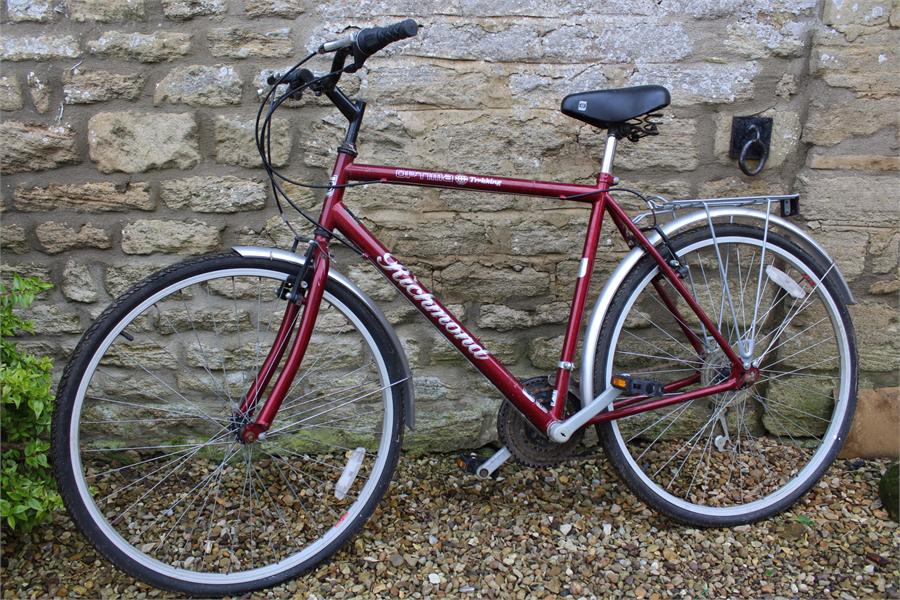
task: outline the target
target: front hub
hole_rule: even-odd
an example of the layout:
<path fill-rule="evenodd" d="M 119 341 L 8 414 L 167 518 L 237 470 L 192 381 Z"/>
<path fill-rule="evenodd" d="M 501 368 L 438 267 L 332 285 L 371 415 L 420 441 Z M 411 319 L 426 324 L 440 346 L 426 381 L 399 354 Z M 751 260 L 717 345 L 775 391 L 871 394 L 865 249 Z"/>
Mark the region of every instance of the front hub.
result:
<path fill-rule="evenodd" d="M 244 444 L 250 444 L 265 438 L 265 428 L 261 425 L 257 423 L 248 423 L 242 427 L 237 438 Z"/>

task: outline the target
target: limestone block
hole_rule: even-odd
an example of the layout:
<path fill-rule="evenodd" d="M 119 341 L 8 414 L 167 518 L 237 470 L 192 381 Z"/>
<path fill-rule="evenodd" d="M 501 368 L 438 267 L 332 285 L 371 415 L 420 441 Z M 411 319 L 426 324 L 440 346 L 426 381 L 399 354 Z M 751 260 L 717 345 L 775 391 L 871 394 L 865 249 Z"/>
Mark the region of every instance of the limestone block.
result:
<path fill-rule="evenodd" d="M 866 263 L 866 253 L 860 250 L 866 247 L 870 234 L 864 229 L 859 229 L 824 227 L 817 230 L 814 235 L 815 239 L 824 247 L 836 262 L 842 273 L 848 281 L 857 278 L 864 272 Z"/>
<path fill-rule="evenodd" d="M 78 212 L 109 212 L 131 210 L 154 210 L 155 203 L 151 196 L 149 184 L 145 182 L 132 182 L 119 186 L 112 182 L 90 182 L 81 184 L 51 184 L 45 187 L 35 187 L 19 186 L 14 192 L 14 204 L 18 210 L 33 211 L 74 210 Z"/>
<path fill-rule="evenodd" d="M 163 335 L 168 335 L 184 333 L 192 333 L 196 330 L 203 331 L 211 331 L 219 334 L 246 331 L 254 327 L 250 314 L 246 311 L 238 311 L 234 308 L 209 308 L 189 309 L 183 306 L 177 306 L 160 309 L 158 323 L 156 330 Z"/>
<path fill-rule="evenodd" d="M 218 115 L 214 126 L 216 162 L 253 168 L 261 166 L 261 160 L 254 140 L 255 130 L 255 120 Z M 291 153 L 292 138 L 290 122 L 285 119 L 273 118 L 271 132 L 272 161 L 274 166 L 283 166 L 287 164 Z"/>
<path fill-rule="evenodd" d="M 306 7 L 306 2 L 303 0 L 244 0 L 243 4 L 246 15 L 251 18 L 270 17 L 279 17 L 293 19 L 304 12 Z"/>
<path fill-rule="evenodd" d="M 291 38 L 291 28 L 287 27 L 260 32 L 236 27 L 211 29 L 207 34 L 210 52 L 213 56 L 220 57 L 240 58 L 257 57 L 282 57 L 291 55 L 293 51 L 293 42 Z"/>
<path fill-rule="evenodd" d="M 516 329 L 525 329 L 549 323 L 556 324 L 566 322 L 569 312 L 569 302 L 552 302 L 539 305 L 534 310 L 520 310 L 500 304 L 481 304 L 477 324 L 479 328 L 488 329 L 504 332 Z"/>
<path fill-rule="evenodd" d="M 5 34 L 0 41 L 0 60 L 13 61 L 20 61 L 33 60 L 38 61 L 79 57 L 81 53 L 77 38 L 71 35 L 53 36 L 48 35 L 36 36 L 10 37 Z"/>
<path fill-rule="evenodd" d="M 410 257 L 449 257 L 453 255 L 475 253 L 481 254 L 491 251 L 491 240 L 486 226 L 469 220 L 439 213 L 426 219 L 418 218 L 414 227 L 410 227 L 409 215 L 394 213 L 371 213 L 367 216 L 373 220 L 375 234 L 399 256 Z M 450 228 L 446 225 L 451 219 L 453 224 Z"/>
<path fill-rule="evenodd" d="M 164 15 L 169 19 L 178 20 L 186 20 L 198 16 L 216 15 L 223 14 L 227 11 L 227 6 L 225 0 L 163 0 L 162 2 Z"/>
<path fill-rule="evenodd" d="M 65 263 L 61 288 L 64 296 L 68 299 L 76 302 L 87 303 L 94 303 L 98 298 L 97 288 L 89 269 L 87 265 L 79 263 L 70 259 Z"/>
<path fill-rule="evenodd" d="M 170 349 L 152 342 L 136 342 L 127 344 L 113 344 L 100 362 L 101 365 L 127 367 L 133 367 L 137 365 L 151 365 L 156 369 L 176 369 L 180 367 L 179 360 Z"/>
<path fill-rule="evenodd" d="M 860 303 L 849 307 L 856 332 L 860 371 L 896 372 L 900 365 L 900 328 L 898 324 L 899 317 L 896 309 L 886 304 L 871 302 Z"/>
<path fill-rule="evenodd" d="M 768 15 L 773 13 L 806 14 L 811 12 L 817 8 L 817 0 L 753 0 L 749 1 L 739 0 L 662 0 L 656 9 L 669 14 L 687 15 L 702 20 L 718 19 L 723 17 Z"/>
<path fill-rule="evenodd" d="M 873 273 L 880 274 L 897 274 L 898 265 L 900 265 L 900 232 L 889 229 L 880 229 L 871 231 L 868 253 L 871 258 L 871 269 Z"/>
<path fill-rule="evenodd" d="M 141 219 L 125 225 L 122 231 L 122 251 L 127 254 L 151 254 L 156 252 L 190 254 L 201 254 L 218 248 L 220 244 L 219 227 L 197 222 Z"/>
<path fill-rule="evenodd" d="M 524 346 L 519 340 L 509 336 L 504 336 L 495 332 L 476 332 L 475 336 L 480 346 L 487 349 L 496 359 L 507 365 L 515 364 L 523 354 Z M 454 365 L 461 364 L 463 360 L 458 350 L 440 334 L 434 332 L 432 336 L 434 340 L 431 350 L 431 362 L 436 364 L 441 363 L 446 363 Z"/>
<path fill-rule="evenodd" d="M 895 201 L 897 185 L 896 177 L 892 175 L 827 174 L 821 171 L 809 171 L 803 170 L 798 178 L 799 189 L 805 208 L 802 209 L 809 219 L 838 225 L 894 227 L 900 225 L 900 214 L 897 210 Z"/>
<path fill-rule="evenodd" d="M 65 104 L 88 104 L 116 99 L 135 100 L 140 95 L 146 78 L 144 74 L 140 72 L 127 74 L 121 74 L 108 71 L 84 71 L 77 69 L 63 71 L 63 96 Z"/>
<path fill-rule="evenodd" d="M 760 70 L 757 62 L 739 62 L 723 64 L 698 63 L 682 64 L 646 64 L 638 61 L 635 72 L 628 79 L 628 85 L 643 85 L 650 84 L 663 85 L 671 91 L 672 106 L 691 106 L 699 104 L 717 104 L 749 99 L 753 93 L 753 82 Z"/>
<path fill-rule="evenodd" d="M 678 22 L 662 24 L 649 19 L 610 20 L 597 16 L 589 19 L 581 19 L 560 25 L 542 20 L 521 20 L 493 22 L 489 25 L 469 22 L 448 22 L 434 23 L 405 45 L 402 50 L 405 54 L 459 60 L 483 60 L 487 57 L 494 61 L 509 62 L 617 63 L 632 62 L 641 59 L 650 62 L 671 62 L 687 58 L 692 52 L 691 38 L 682 24 Z M 646 39 L 654 39 L 654 44 L 647 44 Z"/>
<path fill-rule="evenodd" d="M 7 111 L 14 111 L 23 108 L 23 101 L 20 84 L 14 75 L 10 76 L 0 77 L 0 110 Z"/>
<path fill-rule="evenodd" d="M 900 291 L 900 279 L 892 279 L 894 280 L 878 281 L 872 284 L 868 289 L 868 293 L 878 296 L 881 295 L 890 295 L 895 297 Z"/>
<path fill-rule="evenodd" d="M 508 67 L 509 73 L 507 85 L 509 96 L 515 104 L 557 111 L 562 98 L 569 94 L 611 87 L 612 74 L 608 72 L 613 68 L 603 65 L 586 66 L 581 64 L 576 65 L 540 64 L 515 64 Z M 497 86 L 491 85 L 492 90 Z"/>
<path fill-rule="evenodd" d="M 26 309 L 19 309 L 14 312 L 33 322 L 35 334 L 44 335 L 77 334 L 82 332 L 77 314 L 66 312 L 59 305 L 43 303 L 37 303 Z"/>
<path fill-rule="evenodd" d="M 377 106 L 421 105 L 453 109 L 503 107 L 510 105 L 509 95 L 504 88 L 499 69 L 496 65 L 481 66 L 471 63 L 445 65 L 402 62 L 398 60 L 379 68 L 371 76 L 367 77 L 364 90 L 366 99 Z"/>
<path fill-rule="evenodd" d="M 803 132 L 803 141 L 817 145 L 832 146 L 852 137 L 862 137 L 871 135 L 883 128 L 895 126 L 900 108 L 900 101 L 896 98 L 874 99 L 861 98 L 850 102 L 828 102 L 813 100 L 810 104 L 808 116 Z"/>
<path fill-rule="evenodd" d="M 497 302 L 513 298 L 543 296 L 548 295 L 550 281 L 549 274 L 538 271 L 532 267 L 517 265 L 512 268 L 466 264 L 457 261 L 435 275 L 442 288 L 439 293 L 446 296 L 447 301 L 477 300 L 487 302 Z"/>
<path fill-rule="evenodd" d="M 374 300 L 381 302 L 387 302 L 393 300 L 397 297 L 398 293 L 388 281 L 375 268 L 368 265 L 352 265 L 347 272 L 347 276 L 367 294 Z"/>
<path fill-rule="evenodd" d="M 7 0 L 7 13 L 10 21 L 17 22 L 46 22 L 54 20 L 56 17 L 55 7 L 56 3 L 51 0 Z"/>
<path fill-rule="evenodd" d="M 887 30 L 864 37 L 864 42 L 849 43 L 822 35 L 819 44 L 814 46 L 811 58 L 811 70 L 813 74 L 820 77 L 830 86 L 851 89 L 862 97 L 883 98 L 897 94 L 897 65 L 900 58 L 896 33 L 892 30 Z"/>
<path fill-rule="evenodd" d="M 840 456 L 846 458 L 860 457 L 864 458 L 885 457 L 896 459 L 900 451 L 900 388 L 893 388 L 859 389 L 856 409 L 852 426 Z"/>
<path fill-rule="evenodd" d="M 49 110 L 50 100 L 50 89 L 48 85 L 37 76 L 35 72 L 29 72 L 26 78 L 26 81 L 35 110 L 40 114 L 44 114 Z"/>
<path fill-rule="evenodd" d="M 727 35 L 724 40 L 724 46 L 741 57 L 752 59 L 762 59 L 773 55 L 788 58 L 802 56 L 804 50 L 810 37 L 810 23 L 802 21 L 791 21 L 775 24 L 769 22 L 754 20 L 733 22 L 726 27 Z"/>
<path fill-rule="evenodd" d="M 699 197 L 704 198 L 726 197 L 733 196 L 763 195 L 775 192 L 782 193 L 783 185 L 777 172 L 764 170 L 762 174 L 754 178 L 743 177 L 730 177 L 715 179 L 702 183 L 699 190 Z"/>
<path fill-rule="evenodd" d="M 0 232 L 3 232 L 0 236 L 0 246 L 4 251 L 16 254 L 20 254 L 28 251 L 27 239 L 25 229 L 20 225 L 16 224 L 4 223 Z"/>
<path fill-rule="evenodd" d="M 528 357 L 533 366 L 542 370 L 555 370 L 558 366 L 564 338 L 565 336 L 561 335 L 552 338 L 540 337 L 534 338 L 529 345 Z M 581 355 L 583 342 L 580 338 L 576 350 L 576 357 Z"/>
<path fill-rule="evenodd" d="M 0 124 L 0 168 L 5 174 L 52 169 L 60 166 L 80 163 L 81 159 L 76 149 L 76 134 L 73 128 L 68 125 L 57 126 L 13 121 L 5 121 Z"/>
<path fill-rule="evenodd" d="M 783 165 L 785 161 L 794 155 L 797 151 L 803 129 L 797 112 L 787 109 L 774 108 L 760 113 L 759 116 L 773 118 L 773 126 L 769 154 L 765 169 L 775 169 Z M 718 113 L 715 118 L 716 126 L 716 134 L 714 144 L 714 153 L 718 161 L 723 164 L 736 165 L 738 161 L 729 157 L 733 113 Z"/>
<path fill-rule="evenodd" d="M 417 408 L 416 421 L 416 429 L 404 436 L 404 452 L 413 455 L 420 455 L 438 452 L 450 452 L 464 448 L 479 448 L 496 437 L 496 429 L 490 426 L 497 409 L 496 403 L 487 405 L 476 401 L 466 401 L 421 403 Z M 426 385 L 418 382 L 416 377 L 416 399 L 420 398 L 418 390 Z"/>
<path fill-rule="evenodd" d="M 30 263 L 21 263 L 13 265 L 4 264 L 0 265 L 0 277 L 6 284 L 10 281 L 15 273 L 22 277 L 34 277 L 45 281 L 49 281 L 51 277 L 51 272 L 46 264 Z M 5 234 L 6 224 L 0 226 Z M 0 236 L 1 243 L 4 236 Z"/>
<path fill-rule="evenodd" d="M 809 165 L 812 169 L 835 170 L 871 171 L 900 171 L 900 157 L 867 154 L 857 155 L 838 155 L 811 153 L 809 157 Z"/>
<path fill-rule="evenodd" d="M 113 31 L 106 31 L 96 40 L 87 42 L 87 48 L 92 54 L 109 58 L 122 58 L 136 60 L 141 62 L 152 63 L 170 60 L 187 55 L 190 50 L 191 35 L 187 33 L 173 32 L 158 32 L 150 34 L 132 33 Z"/>
<path fill-rule="evenodd" d="M 182 103 L 194 106 L 225 106 L 231 104 L 240 104 L 243 83 L 238 73 L 233 67 L 221 64 L 212 66 L 200 65 L 193 65 L 173 68 L 157 85 L 154 95 L 154 104 L 158 105 L 166 102 L 175 104 Z"/>
<path fill-rule="evenodd" d="M 277 214 L 269 218 L 260 230 L 248 227 L 242 230 L 238 238 L 238 243 L 242 245 L 253 245 L 274 246 L 280 248 L 288 249 L 293 245 L 294 235 L 284 222 L 282 215 Z M 298 231 L 302 231 L 308 226 L 308 222 L 297 214 L 296 218 L 286 214 L 294 227 Z M 302 203 L 297 205 L 303 207 Z"/>
<path fill-rule="evenodd" d="M 768 433 L 778 436 L 788 436 L 795 439 L 821 436 L 827 428 L 834 406 L 834 382 L 829 379 L 817 379 L 806 381 L 802 387 L 791 381 L 775 380 L 768 383 L 762 422 Z"/>
<path fill-rule="evenodd" d="M 106 249 L 111 247 L 110 237 L 104 229 L 86 223 L 77 231 L 66 223 L 49 221 L 38 224 L 35 231 L 38 240 L 45 253 L 55 254 L 76 248 L 95 248 Z"/>
<path fill-rule="evenodd" d="M 22 89 L 17 77 L 13 74 L 9 74 L 8 76 L 0 77 L 0 110 L 7 111 L 13 111 L 21 109 L 24 105 L 24 99 Z"/>
<path fill-rule="evenodd" d="M 114 298 L 119 296 L 135 284 L 149 276 L 160 269 L 163 265 L 151 264 L 135 264 L 129 261 L 129 263 L 117 265 L 110 265 L 106 268 L 104 276 L 104 286 L 108 294 Z"/>
<path fill-rule="evenodd" d="M 588 220 L 588 211 L 564 211 L 552 212 L 548 210 L 539 216 L 523 215 L 504 224 L 504 220 L 492 219 L 494 224 L 492 238 L 498 241 L 502 249 L 515 256 L 542 256 L 548 254 L 560 254 L 573 255 L 579 253 L 582 247 Z"/>
<path fill-rule="evenodd" d="M 266 185 L 260 182 L 231 176 L 224 177 L 194 177 L 161 182 L 160 195 L 163 202 L 171 209 L 189 208 L 194 211 L 208 213 L 233 213 L 246 210 L 257 210 L 265 207 L 266 197 Z"/>
<path fill-rule="evenodd" d="M 887 26 L 892 12 L 897 3 L 890 0 L 865 0 L 850 2 L 838 0 L 826 0 L 822 22 L 845 34 L 849 41 L 855 40 L 860 34 L 868 33 L 873 28 Z"/>
<path fill-rule="evenodd" d="M 144 4 L 144 0 L 68 0 L 67 8 L 71 19 L 78 22 L 92 21 L 97 22 L 107 22 L 144 19 L 146 13 Z"/>
<path fill-rule="evenodd" d="M 170 113 L 104 112 L 93 115 L 88 122 L 88 139 L 90 156 L 101 172 L 108 173 L 116 171 L 134 173 L 159 168 L 176 168 L 185 169 L 195 166 L 200 160 L 196 121 L 192 113 Z"/>

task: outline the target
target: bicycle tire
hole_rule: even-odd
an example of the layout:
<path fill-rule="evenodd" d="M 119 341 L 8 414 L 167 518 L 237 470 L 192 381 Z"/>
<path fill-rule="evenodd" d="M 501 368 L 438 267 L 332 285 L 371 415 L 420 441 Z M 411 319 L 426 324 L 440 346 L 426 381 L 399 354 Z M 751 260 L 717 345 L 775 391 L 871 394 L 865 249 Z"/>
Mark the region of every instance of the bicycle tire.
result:
<path fill-rule="evenodd" d="M 771 321 L 772 331 L 759 339 L 767 344 L 760 367 L 761 379 L 745 392 L 739 391 L 690 401 L 597 425 L 602 446 L 619 476 L 644 503 L 677 522 L 698 527 L 729 527 L 765 519 L 786 510 L 817 482 L 838 454 L 850 427 L 856 402 L 858 363 L 854 333 L 847 307 L 839 300 L 834 271 L 785 237 L 744 224 L 715 225 L 715 237 L 706 226 L 673 236 L 671 246 L 689 272 L 684 281 L 712 319 L 720 319 L 721 330 L 738 349 L 737 339 L 749 338 L 749 323 L 760 321 L 758 333 Z M 678 346 L 679 321 L 699 330 L 699 321 L 664 278 L 659 278 L 681 303 L 682 319 L 650 302 L 651 283 L 658 275 L 658 265 L 647 255 L 635 267 L 617 290 L 601 329 L 594 381 L 607 381 L 626 364 L 655 363 L 659 366 L 637 366 L 641 376 L 673 381 L 694 369 L 705 386 L 727 376 L 726 358 L 710 344 L 705 357 L 685 342 Z M 795 383 L 800 376 L 809 388 L 834 380 L 834 371 L 820 370 L 836 363 L 839 381 L 833 385 L 831 409 L 820 388 L 808 393 L 818 404 L 820 412 L 797 407 L 805 392 Z M 732 292 L 732 303 L 749 314 L 750 306 L 737 302 L 734 297 L 768 303 L 768 311 L 757 310 L 747 321 L 728 309 L 725 292 Z M 740 246 L 759 249 L 759 268 L 733 271 L 742 262 Z M 838 354 L 793 371 L 794 364 L 822 354 L 803 354 L 833 347 Z M 810 319 L 824 311 L 834 340 L 820 333 L 824 319 L 797 332 L 798 324 Z M 806 288 L 803 301 L 787 292 L 800 293 L 779 274 L 790 273 Z M 762 298 L 748 283 L 766 273 Z M 714 272 L 719 274 L 721 296 L 710 293 Z M 726 477 L 727 454 L 717 463 L 720 443 L 732 453 Z M 796 346 L 812 336 L 822 337 L 798 351 Z M 670 316 L 666 328 L 654 321 L 666 312 Z M 763 244 L 773 261 L 764 270 Z M 803 464 L 803 458 L 818 441 L 819 445 Z M 773 276 L 783 283 L 769 285 Z M 694 451 L 706 437 L 698 456 Z M 749 498 L 755 488 L 760 497 Z M 780 313 L 786 321 L 777 323 Z"/>
<path fill-rule="evenodd" d="M 113 395 L 101 387 L 107 380 L 119 383 L 123 380 L 105 375 L 116 369 L 134 375 L 129 381 L 136 386 L 140 380 L 145 384 L 123 394 L 140 394 L 157 383 L 142 372 L 153 370 L 161 383 L 164 377 L 185 375 L 183 379 L 197 384 L 205 375 L 202 368 L 190 369 L 190 357 L 185 345 L 174 373 L 164 373 L 162 364 L 168 359 L 156 352 L 157 364 L 142 364 L 129 371 L 122 366 L 121 355 L 113 352 L 117 343 L 130 344 L 122 332 L 136 339 L 176 339 L 185 332 L 172 331 L 176 297 L 190 310 L 187 315 L 201 350 L 219 342 L 225 357 L 228 340 L 234 339 L 234 332 L 214 326 L 212 332 L 195 327 L 195 320 L 202 318 L 207 305 L 227 302 L 230 293 L 218 283 L 221 277 L 231 277 L 231 297 L 236 313 L 240 302 L 249 301 L 243 294 L 245 279 L 257 279 L 260 298 L 264 289 L 275 298 L 265 307 L 285 305 L 277 299 L 277 285 L 296 270 L 296 266 L 279 261 L 240 257 L 235 252 L 192 259 L 162 270 L 132 287 L 103 312 L 83 336 L 65 369 L 59 385 L 52 427 L 52 457 L 54 470 L 65 505 L 75 524 L 100 553 L 125 572 L 154 586 L 194 596 L 237 595 L 278 584 L 313 568 L 329 558 L 361 529 L 388 488 L 399 457 L 404 417 L 398 383 L 406 376 L 398 358 L 402 353 L 371 309 L 349 288 L 330 278 L 326 286 L 325 296 L 316 327 L 322 325 L 325 337 L 335 346 L 342 344 L 351 329 L 359 334 L 359 343 L 353 338 L 345 344 L 349 349 L 329 356 L 317 373 L 315 364 L 306 371 L 303 364 L 294 384 L 315 390 L 317 385 L 324 386 L 336 376 L 343 377 L 349 387 L 335 389 L 358 389 L 357 396 L 361 396 L 369 387 L 352 387 L 359 381 L 373 389 L 372 400 L 355 400 L 339 406 L 340 400 L 329 400 L 323 404 L 324 393 L 317 392 L 315 406 L 325 407 L 333 412 L 323 417 L 324 409 L 307 416 L 306 408 L 290 408 L 286 399 L 279 416 L 292 409 L 300 424 L 275 420 L 266 441 L 248 445 L 240 445 L 226 418 L 207 410 L 207 404 L 220 401 L 212 385 L 193 395 L 175 379 L 170 397 L 192 401 L 190 411 L 173 412 L 168 397 L 146 402 L 140 408 L 125 395 L 115 395 L 111 410 L 95 390 L 102 389 L 104 395 Z M 107 423 L 121 426 L 111 428 L 124 440 L 131 421 L 151 421 L 143 432 L 169 444 L 169 449 L 176 448 L 172 453 L 141 442 L 123 446 L 108 442 L 96 442 L 96 431 L 106 435 Z M 219 427 L 219 438 L 210 437 L 204 446 L 192 451 L 178 449 L 178 442 L 168 438 L 173 423 L 199 421 L 190 428 Z M 358 478 L 352 481 L 344 501 L 330 496 L 337 474 L 345 472 L 336 470 L 355 452 L 362 458 Z M 157 477 L 161 480 L 135 502 L 137 509 L 127 508 L 113 519 L 114 511 L 108 508 L 110 504 L 121 507 L 140 492 L 121 491 L 146 478 L 148 487 Z M 185 479 L 189 480 L 184 489 L 197 479 L 207 482 L 206 488 L 189 490 L 165 510 L 159 510 L 176 496 L 167 490 Z M 256 560 L 264 561 L 289 543 L 301 544 L 307 530 L 309 537 L 325 532 L 299 549 L 288 547 L 274 564 L 257 565 Z M 255 515 L 264 516 L 265 506 L 277 527 L 259 528 L 255 531 L 266 535 L 253 541 Z M 240 469 L 244 469 L 244 485 L 235 515 L 235 504 L 227 496 L 230 484 L 240 479 Z M 137 419 L 121 419 L 113 415 L 106 420 L 96 420 L 85 415 L 104 414 L 95 405 L 109 411 L 131 411 Z M 351 350 L 362 357 L 358 361 L 371 360 L 360 368 L 355 361 L 349 367 L 335 359 L 350 355 Z M 222 363 L 222 387 L 217 391 L 226 393 L 236 377 L 226 373 L 224 357 Z M 201 476 L 203 469 L 218 462 L 215 487 L 210 474 Z M 110 465 L 110 470 L 97 471 L 95 456 L 109 456 L 103 468 Z M 364 401 L 374 404 L 375 421 L 361 410 Z M 258 347 L 263 309 L 260 300 L 256 324 Z M 147 533 L 133 534 L 134 522 L 140 528 L 155 515 L 156 519 L 146 526 Z M 158 465 L 160 460 L 166 469 L 161 475 L 153 475 L 149 465 Z M 329 480 L 318 478 L 327 462 L 333 474 Z M 187 467 L 167 467 L 186 454 Z M 148 324 L 152 306 L 158 315 L 155 328 Z M 313 522 L 320 513 L 334 520 L 321 524 Z M 223 526 L 216 519 L 219 506 L 223 507 L 219 516 L 228 515 Z M 156 543 L 155 536 L 171 524 L 171 529 Z M 205 371 L 213 382 L 219 374 L 207 367 Z M 203 492 L 207 495 L 198 512 L 196 508 Z M 345 414 L 352 416 L 328 421 L 331 416 Z M 285 482 L 278 488 L 272 483 L 279 477 Z M 169 542 L 181 544 L 178 550 L 170 550 Z M 154 537 L 153 549 L 147 545 L 151 532 Z M 246 464 L 235 466 L 235 455 L 239 464 L 243 454 Z M 199 295 L 204 289 L 208 295 L 201 303 Z M 163 325 L 162 315 L 169 315 L 168 325 Z M 253 447 L 257 448 L 257 462 L 253 463 Z M 154 530 L 154 525 L 162 516 L 164 522 Z M 243 348 L 238 328 L 238 350 Z M 259 479 L 259 489 L 254 496 L 257 475 Z M 234 548 L 222 548 L 226 542 L 234 544 Z M 123 515 L 139 512 L 141 518 Z M 349 422 L 360 429 L 341 426 Z M 353 450 L 354 446 L 365 449 L 363 453 Z M 284 495 L 278 496 L 278 489 L 287 490 Z M 307 358 L 314 349 L 311 341 Z M 326 312 L 326 304 L 336 311 Z M 296 383 L 307 375 L 306 383 Z M 187 542 L 177 541 L 189 535 Z M 271 444 L 264 451 L 262 443 Z M 149 474 L 136 479 L 143 471 Z M 183 431 L 194 431 L 185 425 Z M 210 563 L 213 570 L 204 571 Z M 375 450 L 369 451 L 370 440 Z M 189 437 L 188 446 L 195 443 Z M 166 479 L 170 484 L 160 486 Z M 276 434 L 280 425 L 285 428 Z M 219 463 L 219 444 L 222 458 Z M 115 500 L 122 495 L 126 500 Z M 208 434 L 208 428 L 199 439 Z M 124 484 L 126 474 L 131 475 Z M 180 509 L 182 515 L 175 520 Z M 183 553 L 170 559 L 177 552 Z M 205 534 L 206 540 L 199 545 Z"/>

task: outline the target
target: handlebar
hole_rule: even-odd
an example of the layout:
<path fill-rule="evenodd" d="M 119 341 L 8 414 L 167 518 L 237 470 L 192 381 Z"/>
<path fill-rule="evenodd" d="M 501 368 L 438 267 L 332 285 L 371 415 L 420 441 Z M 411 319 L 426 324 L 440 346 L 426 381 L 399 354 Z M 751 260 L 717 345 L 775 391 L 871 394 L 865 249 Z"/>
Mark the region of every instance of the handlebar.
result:
<path fill-rule="evenodd" d="M 324 43 L 316 50 L 321 54 L 350 48 L 354 59 L 354 64 L 346 71 L 353 72 L 359 69 L 368 58 L 391 43 L 416 36 L 419 26 L 413 19 L 408 19 L 386 27 L 376 27 L 366 28 L 340 39 Z"/>
<path fill-rule="evenodd" d="M 391 26 L 367 28 L 358 32 L 352 47 L 355 60 L 359 63 L 385 47 L 391 43 L 416 36 L 418 29 L 418 24 L 412 19 L 407 19 Z"/>
<path fill-rule="evenodd" d="M 290 98 L 299 99 L 303 89 L 308 87 L 317 94 L 325 94 L 341 111 L 352 122 L 361 111 L 356 103 L 347 98 L 336 86 L 343 72 L 355 72 L 362 66 L 367 58 L 393 42 L 416 36 L 419 26 L 413 19 L 407 19 L 389 26 L 366 28 L 340 39 L 324 43 L 317 49 L 317 53 L 335 52 L 330 73 L 317 77 L 307 69 L 298 68 L 308 57 L 283 76 L 276 74 L 267 77 L 268 85 L 287 84 Z M 353 54 L 353 64 L 345 68 L 345 60 Z"/>

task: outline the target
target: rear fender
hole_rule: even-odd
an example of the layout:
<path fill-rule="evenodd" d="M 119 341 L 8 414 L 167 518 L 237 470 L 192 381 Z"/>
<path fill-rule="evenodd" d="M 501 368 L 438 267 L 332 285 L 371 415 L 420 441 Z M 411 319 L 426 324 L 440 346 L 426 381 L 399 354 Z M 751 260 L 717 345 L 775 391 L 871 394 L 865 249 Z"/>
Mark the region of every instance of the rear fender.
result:
<path fill-rule="evenodd" d="M 723 218 L 766 222 L 767 218 L 769 226 L 799 245 L 827 267 L 835 266 L 831 273 L 837 283 L 840 300 L 847 304 L 856 304 L 855 300 L 845 279 L 838 267 L 822 246 L 807 233 L 796 225 L 779 216 L 748 208 L 734 207 L 710 208 L 708 215 L 706 210 L 697 210 L 660 226 L 664 234 L 669 237 L 683 230 L 689 229 L 701 222 L 706 223 L 708 217 L 721 223 Z M 600 330 L 616 291 L 628 275 L 646 253 L 639 245 L 629 252 L 607 280 L 593 308 L 586 331 L 580 374 L 580 394 L 582 401 L 588 403 L 607 390 L 610 382 L 594 382 L 594 363 L 597 356 Z M 653 245 L 657 245 L 662 237 L 655 231 L 646 237 Z"/>

